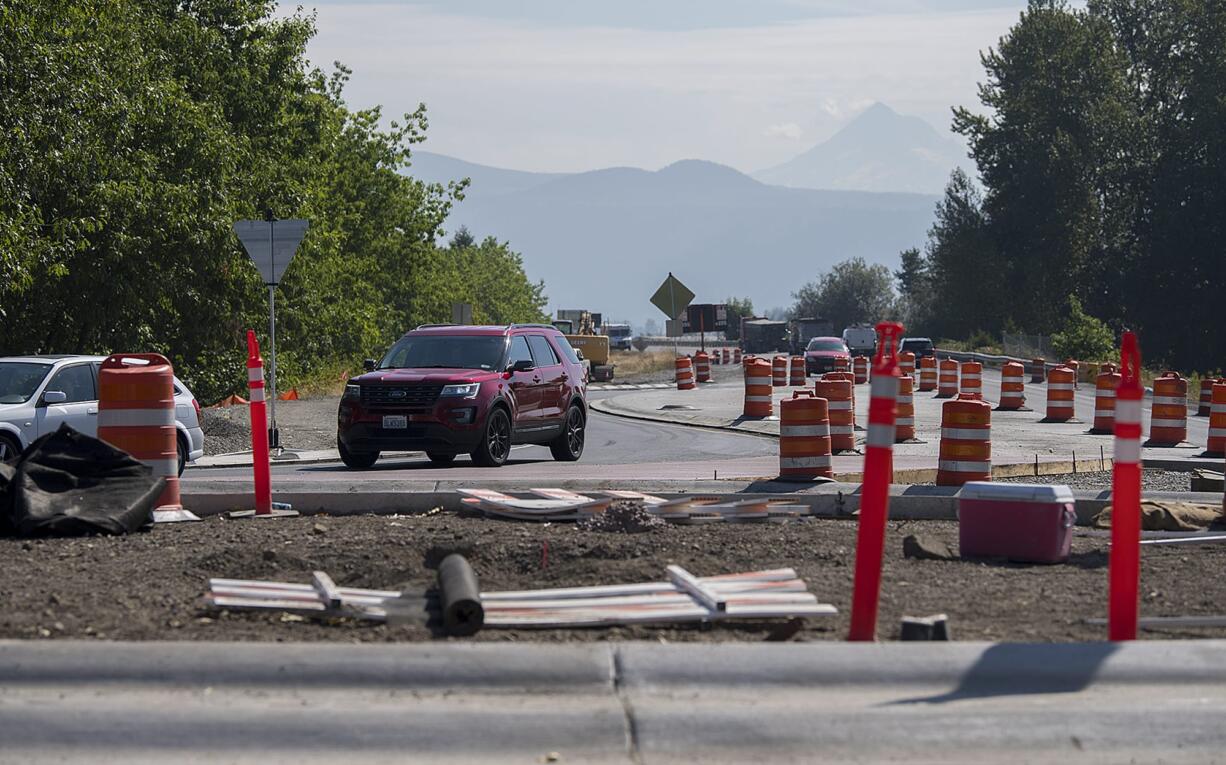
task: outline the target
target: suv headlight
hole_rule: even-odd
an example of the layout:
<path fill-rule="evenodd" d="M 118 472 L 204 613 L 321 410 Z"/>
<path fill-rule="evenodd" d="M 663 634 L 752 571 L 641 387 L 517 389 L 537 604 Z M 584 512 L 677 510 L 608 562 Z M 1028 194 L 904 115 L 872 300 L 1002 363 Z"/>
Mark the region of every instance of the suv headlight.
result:
<path fill-rule="evenodd" d="M 355 384 L 346 384 L 343 393 L 342 399 L 347 400 L 358 400 L 360 397 L 360 386 Z"/>
<path fill-rule="evenodd" d="M 443 397 L 474 398 L 478 395 L 480 388 L 480 383 L 463 384 L 449 385 L 444 386 L 440 395 Z"/>

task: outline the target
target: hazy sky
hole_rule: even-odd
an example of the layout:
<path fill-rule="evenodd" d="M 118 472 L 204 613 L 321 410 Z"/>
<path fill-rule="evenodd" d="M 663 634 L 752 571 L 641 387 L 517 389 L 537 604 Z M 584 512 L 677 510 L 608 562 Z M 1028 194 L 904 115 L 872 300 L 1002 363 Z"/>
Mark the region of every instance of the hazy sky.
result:
<path fill-rule="evenodd" d="M 874 100 L 919 117 L 948 132 L 950 104 L 975 105 L 976 84 L 983 78 L 978 52 L 997 43 L 1026 3 L 1000 0 L 439 0 L 302 0 L 317 11 L 318 34 L 307 50 L 313 62 L 328 69 L 336 59 L 354 69 L 347 97 L 352 106 L 384 105 L 386 115 L 398 115 L 425 101 L 431 122 L 425 149 L 485 164 L 527 170 L 570 171 L 617 165 L 657 168 L 683 158 L 711 159 L 750 172 L 784 161 L 826 138 Z"/>

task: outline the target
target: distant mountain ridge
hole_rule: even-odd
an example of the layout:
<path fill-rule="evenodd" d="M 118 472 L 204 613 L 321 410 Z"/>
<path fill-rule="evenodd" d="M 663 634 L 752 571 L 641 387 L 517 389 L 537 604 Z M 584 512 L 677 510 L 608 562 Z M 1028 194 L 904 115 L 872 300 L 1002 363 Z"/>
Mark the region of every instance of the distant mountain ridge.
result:
<path fill-rule="evenodd" d="M 928 123 L 918 117 L 901 115 L 882 103 L 875 103 L 832 137 L 787 162 L 753 173 L 754 178 L 766 183 L 790 187 L 874 191 L 903 191 L 919 193 L 940 193 L 955 166 L 970 170 L 971 163 L 963 146 L 955 139 L 941 135 Z"/>
<path fill-rule="evenodd" d="M 529 277 L 544 280 L 551 308 L 585 308 L 639 324 L 647 318 L 663 319 L 648 299 L 670 270 L 697 294 L 696 302 L 719 302 L 730 296 L 750 296 L 759 310 L 789 306 L 793 292 L 840 260 L 857 256 L 894 267 L 900 250 L 922 244 L 937 197 L 930 195 L 784 188 L 768 185 L 729 167 L 701 160 L 683 160 L 656 171 L 620 167 L 569 174 L 525 173 L 475 165 L 439 155 L 414 152 L 409 175 L 433 182 L 473 178 L 465 199 L 455 205 L 445 226 L 450 233 L 464 224 L 478 239 L 491 234 L 522 254 Z"/>

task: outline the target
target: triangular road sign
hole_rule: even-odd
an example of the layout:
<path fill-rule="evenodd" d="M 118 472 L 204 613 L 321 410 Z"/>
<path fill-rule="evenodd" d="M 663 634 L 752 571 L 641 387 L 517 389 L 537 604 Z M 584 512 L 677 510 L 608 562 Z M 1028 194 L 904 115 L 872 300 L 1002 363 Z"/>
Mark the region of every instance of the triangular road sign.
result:
<path fill-rule="evenodd" d="M 282 275 L 294 256 L 298 247 L 308 228 L 309 221 L 301 219 L 288 219 L 275 221 L 253 220 L 242 220 L 234 223 L 234 229 L 245 249 L 260 272 L 266 285 L 273 286 L 279 283 Z"/>

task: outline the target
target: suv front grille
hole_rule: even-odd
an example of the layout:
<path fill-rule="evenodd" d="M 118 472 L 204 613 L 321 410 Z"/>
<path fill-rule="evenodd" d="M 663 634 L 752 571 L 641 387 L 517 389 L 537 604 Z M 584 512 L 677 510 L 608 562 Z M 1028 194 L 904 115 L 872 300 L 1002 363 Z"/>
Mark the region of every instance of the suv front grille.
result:
<path fill-rule="evenodd" d="M 364 408 L 380 410 L 393 410 L 406 413 L 425 413 L 431 410 L 441 393 L 443 384 L 418 383 L 416 384 L 361 386 L 361 402 Z"/>

